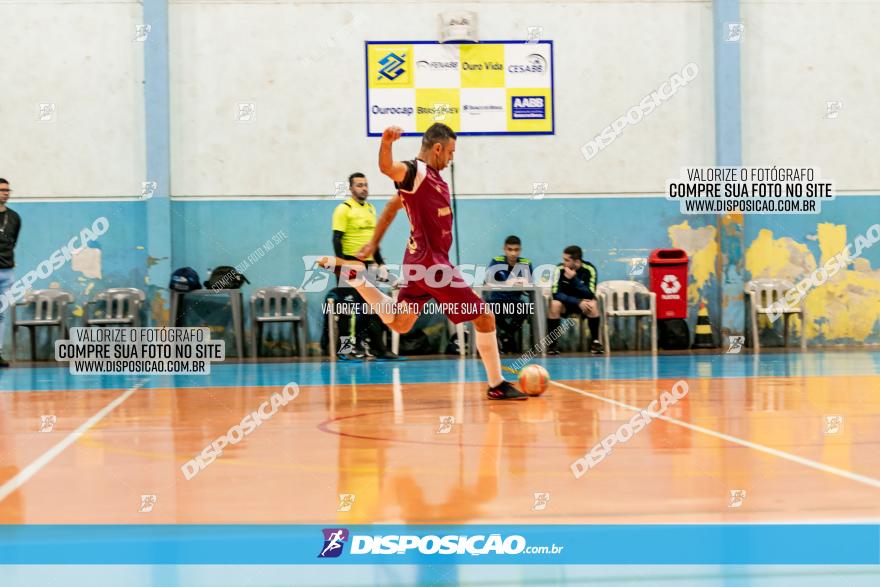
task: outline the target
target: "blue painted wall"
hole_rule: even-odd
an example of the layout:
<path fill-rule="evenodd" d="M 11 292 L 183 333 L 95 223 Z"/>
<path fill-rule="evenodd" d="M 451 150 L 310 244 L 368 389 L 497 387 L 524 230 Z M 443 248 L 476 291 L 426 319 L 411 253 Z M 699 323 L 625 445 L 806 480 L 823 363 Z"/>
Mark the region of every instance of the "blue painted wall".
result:
<path fill-rule="evenodd" d="M 493 256 L 501 254 L 504 238 L 514 233 L 524 241 L 523 255 L 529 257 L 534 265 L 559 262 L 563 247 L 577 243 L 585 250 L 585 258 L 596 265 L 601 280 L 628 279 L 630 257 L 645 257 L 652 249 L 669 247 L 668 227 L 687 219 L 694 228 L 715 224 L 711 216 L 684 217 L 678 213 L 676 206 L 662 199 L 609 197 L 584 199 L 460 199 L 458 206 L 461 263 L 488 263 Z M 216 265 L 238 265 L 277 231 L 284 231 L 289 237 L 244 272 L 252 284 L 246 287 L 246 295 L 254 288 L 272 285 L 301 285 L 306 269 L 301 257 L 332 253 L 331 216 L 339 201 L 261 201 L 246 202 L 206 201 L 172 203 L 174 250 L 174 267 L 190 265 L 203 275 Z M 409 225 L 402 210 L 383 240 L 383 255 L 387 263 L 401 263 Z M 324 295 L 312 294 L 308 296 L 310 320 L 310 339 L 317 340 L 321 330 L 320 308 Z M 718 297 L 712 293 L 714 281 L 708 284 L 705 294 L 709 302 Z M 377 212 L 384 206 L 384 201 L 377 201 Z M 640 279 L 647 283 L 647 271 Z M 450 255 L 454 262 L 454 244 Z M 691 313 L 696 317 L 696 304 Z"/>
<path fill-rule="evenodd" d="M 460 200 L 458 208 L 461 263 L 486 263 L 501 252 L 504 237 L 513 233 L 524 239 L 524 254 L 536 264 L 559 262 L 563 247 L 576 243 L 584 248 L 586 258 L 597 266 L 602 280 L 628 278 L 629 258 L 646 256 L 651 249 L 670 246 L 666 228 L 685 219 L 670 204 L 660 199 L 611 197 L 595 199 L 541 199 Z M 244 288 L 246 298 L 255 288 L 273 285 L 301 285 L 306 270 L 302 256 L 332 253 L 330 218 L 339 201 L 257 201 L 173 201 L 171 207 L 172 258 L 169 269 L 190 265 L 206 280 L 211 267 L 241 264 L 270 237 L 282 230 L 288 237 L 243 272 L 252 283 Z M 47 287 L 54 281 L 74 293 L 79 301 L 102 288 L 124 286 L 147 287 L 148 251 L 142 248 L 146 242 L 145 203 L 96 203 L 31 203 L 19 207 L 25 228 L 18 250 L 19 275 L 34 267 L 84 226 L 103 214 L 110 220 L 110 230 L 97 243 L 103 254 L 103 279 L 86 279 L 66 266 L 46 280 L 35 283 L 35 287 Z M 402 211 L 384 239 L 383 252 L 388 263 L 400 263 L 409 226 Z M 320 335 L 322 294 L 309 294 L 311 340 L 316 341 Z M 692 217 L 689 222 L 695 227 L 706 224 L 709 217 Z M 168 261 L 156 259 L 161 267 Z M 385 201 L 376 201 L 379 210 Z M 640 278 L 647 283 L 647 272 Z"/>
<path fill-rule="evenodd" d="M 97 218 L 104 217 L 109 221 L 109 230 L 88 246 L 101 249 L 102 255 L 102 279 L 90 279 L 72 269 L 71 263 L 67 263 L 47 279 L 35 281 L 34 289 L 48 288 L 53 282 L 58 282 L 61 288 L 72 291 L 79 301 L 91 283 L 93 288 L 122 287 L 144 287 L 147 264 L 147 251 L 141 247 L 145 244 L 146 230 L 143 218 L 144 202 L 83 202 L 23 203 L 10 201 L 8 205 L 20 214 L 22 221 L 22 229 L 15 252 L 17 279 L 22 277 L 85 228 L 90 227 Z"/>
<path fill-rule="evenodd" d="M 651 249 L 671 246 L 667 229 L 686 220 L 692 228 L 715 225 L 715 216 L 682 216 L 675 205 L 660 198 L 611 197 L 582 199 L 524 199 L 460 200 L 458 204 L 461 263 L 486 263 L 501 251 L 503 239 L 511 233 L 523 238 L 524 254 L 536 264 L 557 263 L 565 245 L 578 244 L 584 248 L 586 258 L 597 266 L 601 280 L 628 279 L 630 257 L 645 257 Z M 153 260 L 169 269 L 192 265 L 205 280 L 211 267 L 239 264 L 280 230 L 288 237 L 244 271 L 252 285 L 245 286 L 246 297 L 256 288 L 271 285 L 301 285 L 305 272 L 302 256 L 332 253 L 330 219 L 338 200 L 171 201 L 172 260 Z M 76 295 L 79 308 L 88 296 L 102 288 L 128 286 L 165 288 L 167 284 L 146 284 L 150 250 L 146 249 L 145 202 L 29 203 L 9 203 L 21 214 L 24 227 L 16 253 L 18 278 L 100 216 L 108 217 L 111 229 L 93 245 L 102 250 L 102 279 L 87 279 L 67 265 L 34 286 L 41 289 L 55 282 Z M 762 229 L 773 230 L 775 238 L 788 237 L 807 245 L 818 259 L 818 242 L 804 238 L 816 232 L 817 222 L 847 225 L 850 240 L 880 219 L 880 198 L 852 196 L 826 203 L 821 215 L 749 215 L 744 223 L 746 251 Z M 409 226 L 402 211 L 384 239 L 383 252 L 388 263 L 400 263 Z M 309 294 L 311 341 L 317 341 L 320 333 L 322 294 Z M 709 303 L 710 316 L 718 317 L 717 279 L 711 278 L 699 292 Z M 880 265 L 880 247 L 874 247 L 863 254 L 873 267 Z M 693 299 L 689 317 L 693 328 L 698 304 Z M 647 273 L 637 278 L 647 284 Z M 380 211 L 385 201 L 375 201 Z M 876 336 L 866 342 L 880 342 Z"/>

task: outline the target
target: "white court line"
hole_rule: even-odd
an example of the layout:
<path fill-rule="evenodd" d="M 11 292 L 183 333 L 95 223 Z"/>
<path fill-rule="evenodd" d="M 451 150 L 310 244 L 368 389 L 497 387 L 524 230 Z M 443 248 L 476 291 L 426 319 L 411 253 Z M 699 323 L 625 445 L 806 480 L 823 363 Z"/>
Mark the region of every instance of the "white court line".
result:
<path fill-rule="evenodd" d="M 869 477 L 834 467 L 776 449 L 752 442 L 663 415 L 652 416 L 652 419 L 659 419 L 698 432 L 787 460 L 824 472 L 836 475 L 880 489 L 880 480 Z M 639 408 L 599 395 L 584 391 L 552 380 L 550 383 L 579 394 L 619 406 L 640 413 L 644 408 Z"/>
<path fill-rule="evenodd" d="M 0 502 L 13 493 L 68 447 L 79 439 L 83 434 L 106 416 L 146 383 L 146 379 L 123 393 L 94 415 L 63 439 L 24 468 L 0 487 Z"/>

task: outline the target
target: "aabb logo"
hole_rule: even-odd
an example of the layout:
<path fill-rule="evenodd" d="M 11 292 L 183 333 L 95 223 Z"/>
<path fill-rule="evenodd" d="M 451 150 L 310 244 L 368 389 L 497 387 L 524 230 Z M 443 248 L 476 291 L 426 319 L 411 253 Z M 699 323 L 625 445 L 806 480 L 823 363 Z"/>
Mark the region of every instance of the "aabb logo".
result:
<path fill-rule="evenodd" d="M 681 288 L 681 284 L 677 278 L 674 274 L 666 274 L 661 283 L 661 288 L 663 292 L 670 295 L 675 294 L 679 292 Z"/>
<path fill-rule="evenodd" d="M 511 101 L 511 117 L 513 120 L 524 119 L 546 119 L 546 102 L 544 96 L 512 96 Z"/>
<path fill-rule="evenodd" d="M 544 98 L 539 96 L 537 97 L 514 97 L 513 102 L 514 107 L 542 108 L 544 105 Z"/>
<path fill-rule="evenodd" d="M 348 541 L 349 535 L 348 529 L 342 528 L 322 529 L 324 540 L 324 544 L 322 549 L 317 558 L 333 558 L 338 557 L 342 554 L 344 544 Z"/>

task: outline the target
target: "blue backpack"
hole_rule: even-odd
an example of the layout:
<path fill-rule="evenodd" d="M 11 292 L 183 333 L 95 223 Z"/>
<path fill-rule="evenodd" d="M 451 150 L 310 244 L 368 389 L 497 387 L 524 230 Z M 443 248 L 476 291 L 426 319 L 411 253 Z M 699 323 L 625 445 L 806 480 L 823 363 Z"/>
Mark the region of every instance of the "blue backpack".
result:
<path fill-rule="evenodd" d="M 201 288 L 200 281 L 198 274 L 192 267 L 184 267 L 174 271 L 171 276 L 169 289 L 181 292 L 186 292 L 196 290 Z"/>

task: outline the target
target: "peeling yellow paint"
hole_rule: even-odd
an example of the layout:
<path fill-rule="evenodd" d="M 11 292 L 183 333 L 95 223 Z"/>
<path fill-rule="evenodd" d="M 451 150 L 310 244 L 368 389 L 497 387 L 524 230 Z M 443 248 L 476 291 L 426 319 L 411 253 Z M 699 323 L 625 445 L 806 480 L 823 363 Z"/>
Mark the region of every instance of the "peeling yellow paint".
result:
<path fill-rule="evenodd" d="M 161 291 L 156 291 L 149 301 L 151 314 L 158 325 L 165 326 L 172 326 L 170 323 L 170 310 Z"/>
<path fill-rule="evenodd" d="M 827 339 L 851 338 L 858 341 L 865 341 L 872 333 L 875 323 L 880 317 L 880 271 L 864 272 L 857 270 L 841 270 L 837 275 L 838 279 L 830 280 L 823 285 L 810 291 L 806 299 L 806 306 L 808 314 L 808 337 L 821 333 Z M 822 324 L 817 324 L 819 318 L 827 318 Z"/>
<path fill-rule="evenodd" d="M 690 260 L 689 271 L 694 280 L 688 287 L 688 295 L 689 303 L 695 303 L 700 300 L 700 290 L 716 272 L 716 264 L 718 253 L 718 247 L 716 237 L 716 229 L 713 225 L 699 228 L 691 228 L 687 220 L 680 224 L 669 226 L 668 234 L 673 247 L 680 248 L 686 251 Z"/>
<path fill-rule="evenodd" d="M 147 258 L 147 267 L 151 267 L 157 264 L 161 261 L 169 258 L 167 257 L 162 257 L 158 258 L 148 255 Z"/>
<path fill-rule="evenodd" d="M 811 288 L 804 303 L 807 313 L 807 338 L 821 335 L 827 340 L 851 339 L 857 341 L 867 341 L 880 317 L 880 270 L 873 270 L 866 259 L 855 259 L 850 267 L 842 267 L 835 276 L 829 279 L 824 284 Z M 817 261 L 807 246 L 787 237 L 774 239 L 772 231 L 766 229 L 761 231 L 746 253 L 746 267 L 754 279 L 763 277 L 788 279 L 795 283 L 812 273 L 817 267 Z M 821 252 L 820 265 L 842 251 L 848 242 L 846 226 L 824 223 L 817 226 L 818 245 Z"/>
<path fill-rule="evenodd" d="M 846 227 L 842 225 L 836 225 L 829 223 L 818 224 L 817 233 L 818 241 L 821 253 L 821 257 L 820 264 L 824 264 L 828 259 L 843 250 L 846 244 Z"/>
<path fill-rule="evenodd" d="M 767 278 L 785 279 L 795 282 L 804 274 L 811 272 L 816 268 L 816 263 L 807 246 L 787 237 L 774 240 L 772 231 L 768 229 L 762 229 L 746 253 L 746 269 L 751 274 L 752 279 Z"/>

